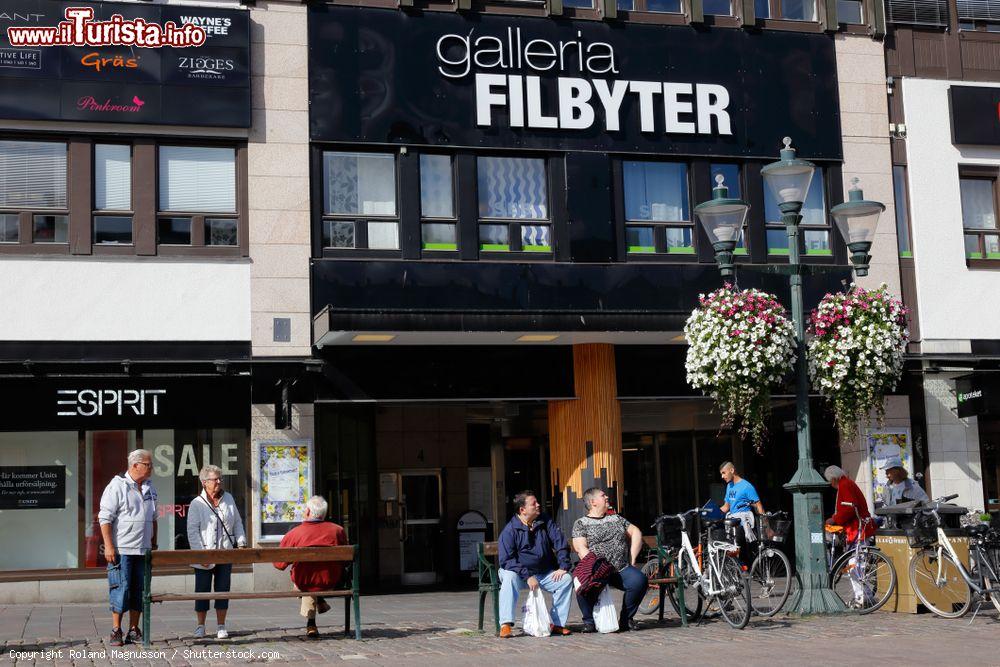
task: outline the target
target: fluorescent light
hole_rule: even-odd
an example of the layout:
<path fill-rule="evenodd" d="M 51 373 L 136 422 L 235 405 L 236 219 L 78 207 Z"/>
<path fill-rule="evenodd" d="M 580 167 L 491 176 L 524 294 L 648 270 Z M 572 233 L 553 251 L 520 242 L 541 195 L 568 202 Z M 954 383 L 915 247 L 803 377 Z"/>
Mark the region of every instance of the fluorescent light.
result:
<path fill-rule="evenodd" d="M 516 339 L 516 342 L 550 342 L 555 340 L 560 336 L 557 334 L 525 334 Z"/>
<path fill-rule="evenodd" d="M 353 342 L 389 342 L 395 339 L 397 335 L 391 334 L 358 334 L 353 337 Z"/>

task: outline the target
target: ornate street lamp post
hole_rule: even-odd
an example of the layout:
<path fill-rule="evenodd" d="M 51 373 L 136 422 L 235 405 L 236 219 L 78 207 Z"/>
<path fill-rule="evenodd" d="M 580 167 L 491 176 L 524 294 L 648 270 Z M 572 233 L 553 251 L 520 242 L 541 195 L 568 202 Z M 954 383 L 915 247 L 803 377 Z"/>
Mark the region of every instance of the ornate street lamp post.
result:
<path fill-rule="evenodd" d="M 787 274 L 790 282 L 792 314 L 796 335 L 796 425 L 798 449 L 798 465 L 796 473 L 784 487 L 793 493 L 796 563 L 801 587 L 791 606 L 791 612 L 802 614 L 832 614 L 846 611 L 844 604 L 830 588 L 825 555 L 822 505 L 820 491 L 829 486 L 814 468 L 810 434 L 809 393 L 802 286 L 803 275 L 842 268 L 833 266 L 802 265 L 800 257 L 799 228 L 802 219 L 801 210 L 815 171 L 815 164 L 798 158 L 787 136 L 778 161 L 763 167 L 762 173 L 766 186 L 777 201 L 788 238 L 789 265 L 756 267 L 748 265 L 747 269 Z M 711 200 L 694 208 L 711 240 L 722 275 L 727 278 L 735 273 L 733 254 L 749 207 L 745 202 L 730 199 L 720 178 Z M 857 276 L 867 275 L 870 250 L 879 216 L 885 207 L 881 203 L 865 201 L 855 179 L 848 201 L 833 208 L 831 212 L 850 249 Z"/>

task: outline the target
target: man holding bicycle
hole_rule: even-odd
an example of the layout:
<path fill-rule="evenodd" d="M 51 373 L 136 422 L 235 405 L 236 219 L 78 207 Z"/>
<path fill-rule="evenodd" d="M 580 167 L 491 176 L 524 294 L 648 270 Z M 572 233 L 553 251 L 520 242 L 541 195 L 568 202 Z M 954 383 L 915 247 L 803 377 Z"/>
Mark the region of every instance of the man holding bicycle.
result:
<path fill-rule="evenodd" d="M 728 461 L 720 466 L 720 476 L 727 484 L 725 495 L 725 502 L 720 509 L 727 517 L 736 518 L 741 521 L 745 537 L 748 542 L 754 541 L 754 509 L 759 514 L 764 514 L 764 509 L 754 486 L 738 474 L 733 463 Z"/>

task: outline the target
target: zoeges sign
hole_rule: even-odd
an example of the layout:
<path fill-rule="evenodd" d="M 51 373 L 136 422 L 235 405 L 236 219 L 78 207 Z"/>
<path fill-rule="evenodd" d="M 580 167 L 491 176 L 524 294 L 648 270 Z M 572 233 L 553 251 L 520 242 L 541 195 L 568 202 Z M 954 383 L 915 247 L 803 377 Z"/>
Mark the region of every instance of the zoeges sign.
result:
<path fill-rule="evenodd" d="M 489 15 L 470 17 L 454 13 L 408 14 L 404 12 L 313 3 L 309 9 L 310 138 L 317 141 L 572 150 L 773 157 L 786 134 L 793 136 L 802 156 L 837 160 L 842 156 L 834 45 L 829 35 L 718 30 L 697 31 L 689 27 Z"/>

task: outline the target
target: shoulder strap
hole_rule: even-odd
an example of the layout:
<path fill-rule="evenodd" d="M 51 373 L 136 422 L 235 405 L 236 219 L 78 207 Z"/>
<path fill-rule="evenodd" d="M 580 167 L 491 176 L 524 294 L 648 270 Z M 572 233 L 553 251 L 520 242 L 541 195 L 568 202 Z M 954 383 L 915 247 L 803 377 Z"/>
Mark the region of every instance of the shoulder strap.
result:
<path fill-rule="evenodd" d="M 223 519 L 219 514 L 211 502 L 208 501 L 203 495 L 199 494 L 197 498 L 202 500 L 209 508 L 218 520 L 224 532 L 229 539 L 233 547 L 237 547 L 236 541 L 227 528 Z"/>

